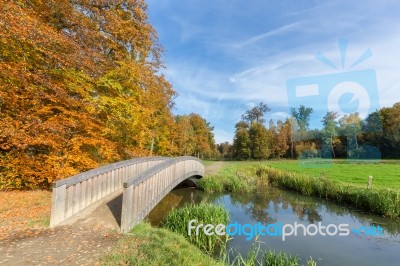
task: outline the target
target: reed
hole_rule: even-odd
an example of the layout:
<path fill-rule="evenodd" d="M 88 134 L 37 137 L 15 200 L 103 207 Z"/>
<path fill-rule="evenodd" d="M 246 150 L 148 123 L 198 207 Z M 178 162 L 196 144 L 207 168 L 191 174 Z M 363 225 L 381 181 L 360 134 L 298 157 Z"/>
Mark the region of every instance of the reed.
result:
<path fill-rule="evenodd" d="M 260 245 L 253 245 L 245 256 L 240 254 L 236 255 L 232 261 L 226 261 L 226 265 L 237 266 L 260 266 L 264 265 L 277 266 L 295 266 L 304 265 L 311 266 L 315 266 L 318 264 L 311 257 L 307 260 L 305 264 L 297 256 L 293 256 L 284 252 L 280 251 L 270 250 L 272 249 L 266 250 L 262 250 Z"/>
<path fill-rule="evenodd" d="M 214 234 L 210 236 L 204 234 L 204 233 L 201 229 L 198 235 L 193 231 L 189 236 L 188 231 L 188 225 L 190 221 L 194 219 L 197 220 L 196 224 L 210 224 L 215 225 L 222 224 L 226 225 L 229 220 L 229 215 L 226 209 L 218 205 L 207 203 L 201 203 L 198 205 L 189 204 L 177 209 L 172 210 L 167 216 L 163 222 L 162 227 L 184 236 L 191 243 L 210 255 L 215 255 L 215 251 L 223 249 L 227 240 L 226 237 Z"/>

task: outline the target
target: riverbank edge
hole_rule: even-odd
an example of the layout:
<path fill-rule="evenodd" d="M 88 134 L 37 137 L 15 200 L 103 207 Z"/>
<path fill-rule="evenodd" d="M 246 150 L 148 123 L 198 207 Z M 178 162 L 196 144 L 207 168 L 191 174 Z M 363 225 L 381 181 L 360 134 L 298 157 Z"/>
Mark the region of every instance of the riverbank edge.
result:
<path fill-rule="evenodd" d="M 355 186 L 345 185 L 335 182 L 325 177 L 314 177 L 304 174 L 300 174 L 288 171 L 277 169 L 270 166 L 248 165 L 233 174 L 227 171 L 221 174 L 206 176 L 199 182 L 200 189 L 210 193 L 217 192 L 227 192 L 242 193 L 258 191 L 269 186 L 273 186 L 297 192 L 305 196 L 313 196 L 329 200 L 361 210 L 393 219 L 400 219 L 400 191 L 396 191 L 388 189 L 372 189 L 362 188 Z"/>

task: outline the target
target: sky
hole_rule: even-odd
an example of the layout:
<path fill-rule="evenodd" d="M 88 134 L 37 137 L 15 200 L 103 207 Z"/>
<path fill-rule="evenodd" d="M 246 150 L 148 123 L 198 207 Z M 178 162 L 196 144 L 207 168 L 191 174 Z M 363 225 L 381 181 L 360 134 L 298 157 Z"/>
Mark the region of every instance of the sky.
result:
<path fill-rule="evenodd" d="M 149 21 L 157 31 L 160 42 L 164 49 L 163 62 L 166 68 L 160 71 L 173 86 L 178 95 L 175 101 L 174 114 L 198 113 L 214 126 L 215 139 L 217 143 L 233 140 L 235 125 L 246 110 L 262 101 L 272 109 L 265 116 L 268 125 L 269 120 L 285 120 L 289 115 L 291 108 L 302 104 L 313 108 L 310 127 L 319 129 L 321 119 L 327 111 L 336 111 L 343 115 L 358 111 L 362 118 L 379 107 L 391 106 L 400 100 L 400 1 L 382 0 L 345 1 L 257 0 L 148 0 Z"/>

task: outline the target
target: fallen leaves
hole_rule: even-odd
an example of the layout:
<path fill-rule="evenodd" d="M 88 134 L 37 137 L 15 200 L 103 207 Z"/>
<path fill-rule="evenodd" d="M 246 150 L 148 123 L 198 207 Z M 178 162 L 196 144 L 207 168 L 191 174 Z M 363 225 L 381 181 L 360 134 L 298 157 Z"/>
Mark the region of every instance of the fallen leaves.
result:
<path fill-rule="evenodd" d="M 50 217 L 51 203 L 51 192 L 47 191 L 9 191 L 5 192 L 0 192 L 0 240 L 8 238 L 13 235 L 14 236 L 19 235 L 19 237 L 24 236 L 35 236 L 39 234 L 41 230 L 48 227 L 48 222 Z"/>

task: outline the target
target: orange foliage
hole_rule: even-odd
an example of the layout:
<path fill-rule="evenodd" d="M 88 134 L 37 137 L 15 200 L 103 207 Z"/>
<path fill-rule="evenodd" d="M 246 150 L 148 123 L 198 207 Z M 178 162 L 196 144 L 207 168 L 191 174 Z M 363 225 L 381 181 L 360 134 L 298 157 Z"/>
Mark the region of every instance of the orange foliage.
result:
<path fill-rule="evenodd" d="M 143 0 L 101 0 L 97 1 L 81 0 L 74 1 L 56 0 L 6 1 L 2 0 L 0 6 L 0 190 L 48 188 L 53 181 L 108 163 L 128 158 L 153 154 L 172 155 L 209 153 L 213 143 L 211 128 L 207 126 L 197 130 L 203 138 L 191 137 L 193 149 L 189 150 L 177 147 L 176 129 L 180 127 L 171 113 L 175 92 L 165 78 L 157 74 L 161 66 L 160 57 L 161 48 L 158 44 L 155 31 L 148 22 L 146 4 Z"/>

